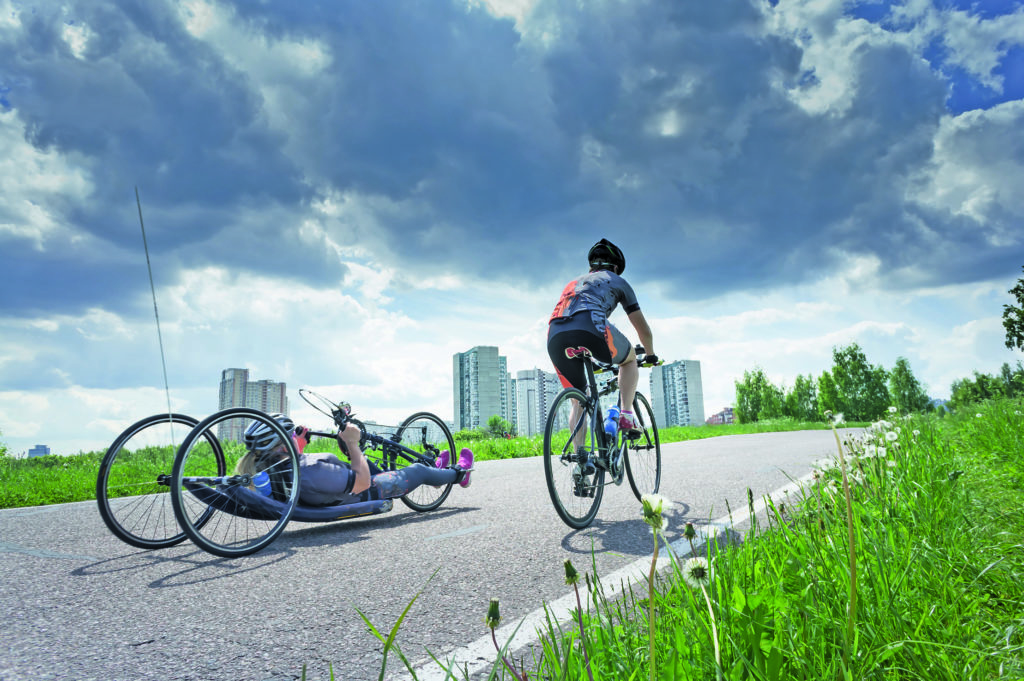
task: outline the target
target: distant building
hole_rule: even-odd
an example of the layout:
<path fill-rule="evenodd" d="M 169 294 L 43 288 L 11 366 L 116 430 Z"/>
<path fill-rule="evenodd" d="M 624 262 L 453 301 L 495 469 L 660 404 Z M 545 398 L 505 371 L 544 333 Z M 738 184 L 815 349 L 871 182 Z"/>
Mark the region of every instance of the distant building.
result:
<path fill-rule="evenodd" d="M 544 432 L 550 407 L 562 388 L 561 384 L 556 374 L 536 369 L 519 371 L 515 380 L 516 390 L 517 412 L 516 426 L 518 435 L 528 437 Z"/>
<path fill-rule="evenodd" d="M 731 424 L 735 422 L 734 412 L 732 407 L 727 407 L 710 417 L 706 421 L 707 425 L 716 425 Z"/>
<path fill-rule="evenodd" d="M 700 362 L 695 360 L 682 360 L 659 366 L 653 367 L 650 377 L 650 385 L 652 408 L 659 427 L 680 426 L 697 426 L 704 425 L 704 412 Z"/>
<path fill-rule="evenodd" d="M 507 358 L 498 354 L 498 348 L 494 346 L 477 346 L 465 352 L 453 354 L 453 380 L 454 422 L 456 430 L 473 429 L 485 426 L 492 416 L 497 415 L 516 426 L 516 404 L 515 383 L 507 369 Z"/>
<path fill-rule="evenodd" d="M 223 370 L 219 390 L 218 408 L 221 410 L 233 407 L 248 407 L 268 413 L 289 413 L 286 383 L 267 380 L 261 380 L 250 382 L 248 369 L 231 368 Z M 238 419 L 232 419 L 227 422 L 219 424 L 217 437 L 222 440 L 240 441 L 247 423 Z"/>
<path fill-rule="evenodd" d="M 51 450 L 47 445 L 38 444 L 28 450 L 27 455 L 28 458 L 44 456 L 51 454 Z"/>

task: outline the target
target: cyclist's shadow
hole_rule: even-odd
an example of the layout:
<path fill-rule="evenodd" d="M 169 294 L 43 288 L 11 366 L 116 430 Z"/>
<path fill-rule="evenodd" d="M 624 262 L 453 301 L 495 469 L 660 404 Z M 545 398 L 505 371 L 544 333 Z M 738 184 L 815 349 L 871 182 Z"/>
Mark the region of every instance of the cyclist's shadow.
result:
<path fill-rule="evenodd" d="M 563 550 L 583 555 L 609 553 L 640 557 L 650 556 L 654 549 L 652 529 L 640 518 L 631 520 L 609 521 L 597 519 L 587 528 L 570 531 L 562 540 Z M 691 508 L 687 503 L 675 502 L 674 507 L 665 514 L 665 526 L 661 533 L 664 541 L 677 546 L 677 555 L 684 556 L 690 552 L 689 544 L 684 537 L 684 531 L 687 523 L 692 523 L 701 537 L 695 540 L 697 548 L 707 540 L 707 518 L 700 518 L 690 515 Z M 734 530 L 715 528 L 713 532 L 719 544 L 742 542 L 742 536 Z"/>

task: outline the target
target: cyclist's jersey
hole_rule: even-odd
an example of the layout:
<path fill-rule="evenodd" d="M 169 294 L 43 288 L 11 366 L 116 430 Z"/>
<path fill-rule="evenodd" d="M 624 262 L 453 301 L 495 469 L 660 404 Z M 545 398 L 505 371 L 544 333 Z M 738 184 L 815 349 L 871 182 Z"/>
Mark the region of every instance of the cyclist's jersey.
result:
<path fill-rule="evenodd" d="M 589 311 L 596 328 L 603 328 L 607 318 L 620 302 L 627 315 L 641 308 L 630 285 L 620 276 L 609 270 L 598 270 L 581 276 L 566 285 L 549 319 L 549 323 L 568 318 L 584 311 Z"/>

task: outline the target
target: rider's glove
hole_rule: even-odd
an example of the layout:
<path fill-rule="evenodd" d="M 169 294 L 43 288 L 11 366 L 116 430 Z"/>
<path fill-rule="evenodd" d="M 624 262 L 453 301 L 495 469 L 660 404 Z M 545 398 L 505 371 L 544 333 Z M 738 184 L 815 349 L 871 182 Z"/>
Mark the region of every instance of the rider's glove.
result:
<path fill-rule="evenodd" d="M 659 364 L 659 358 L 655 355 L 646 355 L 644 359 L 644 364 L 652 366 Z"/>
<path fill-rule="evenodd" d="M 294 439 L 299 453 L 302 453 L 309 440 L 309 428 L 304 426 L 297 426 L 294 431 Z"/>

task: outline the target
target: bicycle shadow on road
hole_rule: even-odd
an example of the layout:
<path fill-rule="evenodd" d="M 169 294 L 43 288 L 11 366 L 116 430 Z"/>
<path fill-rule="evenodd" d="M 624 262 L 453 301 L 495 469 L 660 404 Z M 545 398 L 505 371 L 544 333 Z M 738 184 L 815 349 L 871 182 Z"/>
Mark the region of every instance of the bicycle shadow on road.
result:
<path fill-rule="evenodd" d="M 653 550 L 653 536 L 650 527 L 640 518 L 623 521 L 610 521 L 598 519 L 590 526 L 581 530 L 570 531 L 562 540 L 562 548 L 571 553 L 583 554 L 598 553 L 616 553 L 638 557 L 650 555 Z M 666 513 L 666 526 L 663 532 L 664 539 L 670 543 L 682 538 L 682 533 L 686 522 L 693 522 L 686 518 L 691 508 L 685 503 L 676 503 L 672 509 Z"/>
<path fill-rule="evenodd" d="M 296 523 L 287 527 L 272 545 L 253 555 L 234 558 L 224 558 L 215 556 L 187 543 L 158 552 L 144 550 L 94 562 L 71 571 L 72 576 L 84 576 L 111 575 L 124 572 L 144 572 L 163 565 L 178 569 L 149 583 L 148 588 L 169 588 L 189 586 L 210 582 L 268 568 L 297 555 L 302 548 L 314 550 L 318 546 L 329 545 L 333 547 L 356 543 L 368 539 L 374 530 L 383 530 L 390 526 L 415 524 L 479 510 L 473 507 L 456 507 L 424 513 L 385 514 L 358 519 L 325 523 Z M 329 541 L 323 540 L 329 535 Z"/>

